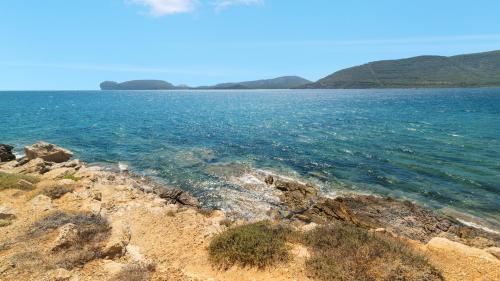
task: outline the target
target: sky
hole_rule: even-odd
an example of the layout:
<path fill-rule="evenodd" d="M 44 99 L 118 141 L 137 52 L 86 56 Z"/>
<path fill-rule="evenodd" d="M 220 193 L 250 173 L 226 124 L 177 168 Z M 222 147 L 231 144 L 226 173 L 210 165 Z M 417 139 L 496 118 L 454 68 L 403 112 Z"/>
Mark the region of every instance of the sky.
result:
<path fill-rule="evenodd" d="M 149 0 L 1 0 L 0 8 L 0 90 L 97 90 L 100 82 L 106 80 L 122 81 L 136 79 L 162 79 L 177 85 L 184 84 L 195 86 L 269 78 L 287 75 L 297 75 L 315 81 L 338 70 L 376 60 L 401 58 L 427 54 L 438 55 L 452 55 L 500 49 L 500 1 L 430 0 L 409 1 L 397 0 Z"/>

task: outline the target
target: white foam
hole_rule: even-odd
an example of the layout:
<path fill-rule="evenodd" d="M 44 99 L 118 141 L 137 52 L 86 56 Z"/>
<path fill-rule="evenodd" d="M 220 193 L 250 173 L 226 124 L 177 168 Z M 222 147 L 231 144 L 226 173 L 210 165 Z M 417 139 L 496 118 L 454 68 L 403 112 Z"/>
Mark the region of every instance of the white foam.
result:
<path fill-rule="evenodd" d="M 487 232 L 495 234 L 500 234 L 498 231 L 494 230 L 484 226 L 482 226 L 473 222 L 469 222 L 461 219 L 460 218 L 456 218 L 458 221 L 467 226 L 479 229 L 481 229 Z"/>
<path fill-rule="evenodd" d="M 246 174 L 239 178 L 240 181 L 246 184 L 254 184 L 258 185 L 265 184 L 264 182 L 260 180 L 256 177 L 250 174 Z"/>
<path fill-rule="evenodd" d="M 128 165 L 122 162 L 118 162 L 118 167 L 121 173 L 122 172 L 128 171 Z"/>

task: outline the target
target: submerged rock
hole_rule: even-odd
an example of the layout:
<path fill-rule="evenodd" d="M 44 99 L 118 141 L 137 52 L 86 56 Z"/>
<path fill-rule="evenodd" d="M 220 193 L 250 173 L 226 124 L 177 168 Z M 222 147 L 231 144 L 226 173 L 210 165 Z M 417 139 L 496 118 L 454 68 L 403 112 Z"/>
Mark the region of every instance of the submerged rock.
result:
<path fill-rule="evenodd" d="M 4 162 L 11 161 L 16 159 L 16 157 L 12 152 L 13 146 L 8 145 L 4 144 L 0 144 L 0 162 Z"/>
<path fill-rule="evenodd" d="M 46 161 L 51 162 L 60 163 L 68 161 L 73 155 L 70 151 L 55 145 L 40 141 L 40 142 L 34 144 L 30 146 L 26 146 L 24 149 L 27 158 L 31 160 L 36 158 L 40 158 Z"/>

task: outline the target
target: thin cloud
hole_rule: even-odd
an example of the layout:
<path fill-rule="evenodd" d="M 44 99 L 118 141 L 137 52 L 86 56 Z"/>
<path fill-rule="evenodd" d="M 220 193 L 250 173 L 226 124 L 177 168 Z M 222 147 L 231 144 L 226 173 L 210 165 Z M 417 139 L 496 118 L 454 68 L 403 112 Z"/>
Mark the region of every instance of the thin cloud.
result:
<path fill-rule="evenodd" d="M 241 5 L 245 5 L 249 6 L 250 5 L 254 5 L 263 4 L 263 0 L 218 0 L 213 3 L 213 6 L 214 4 L 216 10 L 219 11 L 227 8 L 231 6 Z"/>
<path fill-rule="evenodd" d="M 192 12 L 200 5 L 202 0 L 125 0 L 126 3 L 141 5 L 147 8 L 148 10 L 147 14 L 157 17 L 175 14 L 188 13 Z M 228 8 L 232 6 L 244 5 L 246 6 L 263 4 L 265 0 L 216 0 L 211 2 L 211 3 L 216 11 L 220 11 Z"/>
<path fill-rule="evenodd" d="M 149 10 L 148 14 L 155 16 L 162 16 L 175 14 L 182 13 L 188 13 L 193 11 L 199 3 L 198 4 L 198 0 L 129 0 L 128 2 L 141 5 L 146 6 Z"/>

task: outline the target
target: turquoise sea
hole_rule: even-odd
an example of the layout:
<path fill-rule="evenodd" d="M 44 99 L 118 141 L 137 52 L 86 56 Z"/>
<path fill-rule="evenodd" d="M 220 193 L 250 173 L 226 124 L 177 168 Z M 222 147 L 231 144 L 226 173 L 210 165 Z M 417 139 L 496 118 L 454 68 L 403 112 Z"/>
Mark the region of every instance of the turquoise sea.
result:
<path fill-rule="evenodd" d="M 208 166 L 223 163 L 240 163 L 256 169 L 264 169 L 310 181 L 319 185 L 325 193 L 359 192 L 407 198 L 434 209 L 446 212 L 458 212 L 478 217 L 478 221 L 498 229 L 500 225 L 500 89 L 453 89 L 395 90 L 294 90 L 248 91 L 76 91 L 0 92 L 0 143 L 14 144 L 21 155 L 23 146 L 42 139 L 74 150 L 77 157 L 85 161 L 114 165 L 120 162 L 127 164 L 133 172 L 155 177 L 168 183 L 188 190 L 200 197 L 206 206 L 221 206 L 221 194 L 237 187 L 206 172 Z"/>

